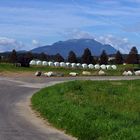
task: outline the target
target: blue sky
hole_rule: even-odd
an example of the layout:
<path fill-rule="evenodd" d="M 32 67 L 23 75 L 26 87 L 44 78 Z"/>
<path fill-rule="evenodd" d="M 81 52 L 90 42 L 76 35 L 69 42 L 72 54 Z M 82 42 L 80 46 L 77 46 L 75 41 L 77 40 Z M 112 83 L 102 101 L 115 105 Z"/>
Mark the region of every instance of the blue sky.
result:
<path fill-rule="evenodd" d="M 23 0 L 0 0 L 0 51 L 5 51 L 14 49 L 21 50 L 29 50 L 35 47 L 43 45 L 51 44 L 57 41 L 61 40 L 65 40 L 75 38 L 93 38 L 105 44 L 111 44 L 117 49 L 123 52 L 128 52 L 130 48 L 134 45 L 140 50 L 140 0 Z"/>

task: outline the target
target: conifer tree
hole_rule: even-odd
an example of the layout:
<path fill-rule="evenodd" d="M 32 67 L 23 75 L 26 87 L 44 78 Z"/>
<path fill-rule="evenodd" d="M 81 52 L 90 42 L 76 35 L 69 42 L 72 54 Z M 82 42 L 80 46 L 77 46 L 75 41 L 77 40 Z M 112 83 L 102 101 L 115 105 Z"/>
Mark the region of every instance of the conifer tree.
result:
<path fill-rule="evenodd" d="M 103 50 L 101 55 L 100 56 L 100 64 L 108 64 L 108 55 L 107 55 L 105 50 Z"/>
<path fill-rule="evenodd" d="M 64 60 L 64 58 L 58 53 L 54 56 L 54 60 L 57 62 L 63 62 Z"/>
<path fill-rule="evenodd" d="M 39 57 L 41 61 L 46 61 L 47 59 L 47 55 L 43 52 L 42 52 Z"/>
<path fill-rule="evenodd" d="M 84 50 L 84 52 L 81 58 L 82 59 L 82 63 L 91 64 L 93 63 L 93 57 L 90 50 L 87 48 Z"/>
<path fill-rule="evenodd" d="M 132 49 L 131 49 L 127 58 L 126 61 L 128 64 L 139 64 L 139 58 L 138 51 L 136 47 L 132 47 Z"/>
<path fill-rule="evenodd" d="M 70 51 L 68 57 L 68 62 L 73 63 L 77 63 L 77 58 L 76 54 L 72 51 Z"/>
<path fill-rule="evenodd" d="M 115 63 L 118 64 L 123 64 L 123 57 L 121 53 L 119 52 L 121 51 L 117 51 L 116 55 L 115 56 Z"/>
<path fill-rule="evenodd" d="M 17 54 L 16 50 L 13 50 L 10 55 L 10 62 L 12 63 L 16 63 L 17 61 Z"/>

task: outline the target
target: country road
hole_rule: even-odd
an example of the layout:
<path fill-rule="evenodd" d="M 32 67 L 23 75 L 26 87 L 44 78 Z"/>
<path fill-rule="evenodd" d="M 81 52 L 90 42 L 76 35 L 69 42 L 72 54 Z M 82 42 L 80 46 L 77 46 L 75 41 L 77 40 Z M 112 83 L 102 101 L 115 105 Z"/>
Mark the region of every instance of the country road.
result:
<path fill-rule="evenodd" d="M 45 122 L 39 118 L 37 118 L 31 109 L 29 105 L 30 97 L 37 91 L 41 88 L 57 83 L 57 82 L 80 79 L 81 80 L 123 80 L 140 79 L 140 77 L 99 77 L 95 76 L 97 77 L 89 77 L 69 78 L 70 77 L 64 78 L 38 78 L 34 77 L 30 78 L 26 77 L 18 78 L 12 78 L 0 77 L 0 140 L 71 140 L 75 139 L 70 136 L 64 134 L 64 132 L 60 131 L 57 130 L 48 124 L 45 124 Z"/>

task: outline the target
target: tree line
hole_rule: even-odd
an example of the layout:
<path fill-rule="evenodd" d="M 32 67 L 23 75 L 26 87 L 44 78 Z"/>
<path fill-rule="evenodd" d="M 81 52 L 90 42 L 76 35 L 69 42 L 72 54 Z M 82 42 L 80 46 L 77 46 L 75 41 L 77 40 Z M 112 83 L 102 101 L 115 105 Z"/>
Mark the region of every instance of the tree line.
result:
<path fill-rule="evenodd" d="M 19 63 L 23 66 L 29 66 L 29 62 L 33 59 L 38 59 L 44 61 L 52 61 L 61 62 L 66 61 L 72 63 L 78 63 L 95 64 L 121 64 L 125 63 L 130 64 L 139 64 L 140 62 L 140 60 L 137 48 L 133 46 L 128 55 L 124 55 L 119 51 L 116 52 L 116 54 L 112 55 L 111 56 L 107 54 L 105 50 L 103 50 L 100 56 L 93 56 L 90 50 L 91 49 L 86 48 L 83 53 L 81 57 L 77 57 L 77 56 L 74 51 L 70 51 L 67 58 L 65 60 L 59 53 L 55 55 L 48 55 L 44 53 L 38 54 L 33 54 L 32 52 L 20 53 L 16 52 L 16 50 L 14 50 L 10 53 L 4 57 L 2 56 L 0 56 L 0 61 L 4 61 L 12 63 Z"/>

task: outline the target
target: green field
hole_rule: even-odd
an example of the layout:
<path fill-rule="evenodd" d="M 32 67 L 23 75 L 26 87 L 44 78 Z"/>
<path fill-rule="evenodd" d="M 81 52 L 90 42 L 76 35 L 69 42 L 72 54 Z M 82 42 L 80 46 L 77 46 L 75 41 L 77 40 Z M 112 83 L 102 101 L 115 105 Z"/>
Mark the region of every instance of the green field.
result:
<path fill-rule="evenodd" d="M 66 83 L 58 84 L 54 86 L 45 88 L 40 91 L 34 95 L 31 100 L 33 109 L 37 111 L 53 125 L 58 128 L 63 129 L 68 133 L 76 137 L 80 140 L 140 140 L 140 80 L 135 80 L 133 81 L 75 81 Z"/>
<path fill-rule="evenodd" d="M 80 74 L 78 75 L 82 75 L 82 73 L 83 69 L 77 69 L 59 68 L 61 67 L 57 68 L 53 67 L 41 66 L 33 66 L 28 68 L 22 67 L 16 67 L 12 64 L 6 63 L 0 63 L 0 70 L 1 74 L 3 72 L 14 72 L 12 73 L 17 72 L 34 72 L 39 71 L 46 72 L 51 71 L 63 73 L 65 76 L 69 76 L 67 75 L 71 72 L 76 72 Z M 117 65 L 117 70 L 105 70 L 106 74 L 106 75 L 111 76 L 112 74 L 112 76 L 116 75 L 117 76 L 122 75 L 123 71 L 126 69 L 130 69 L 130 70 L 134 68 L 139 68 L 139 66 L 138 65 L 132 66 L 134 65 L 127 65 L 125 66 L 121 65 Z M 96 69 L 91 70 L 89 69 L 85 69 L 83 70 L 89 71 L 93 74 L 91 75 L 98 75 L 98 71 L 100 70 L 94 70 Z"/>

